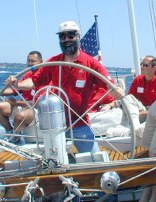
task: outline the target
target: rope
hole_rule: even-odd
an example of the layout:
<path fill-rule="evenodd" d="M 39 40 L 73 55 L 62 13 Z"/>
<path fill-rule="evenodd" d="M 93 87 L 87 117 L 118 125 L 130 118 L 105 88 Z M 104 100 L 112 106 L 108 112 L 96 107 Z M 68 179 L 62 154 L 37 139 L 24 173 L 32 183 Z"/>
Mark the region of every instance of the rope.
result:
<path fill-rule="evenodd" d="M 82 30 L 81 25 L 79 12 L 77 1 L 78 0 L 75 0 L 77 13 L 78 17 L 79 24 L 81 32 L 82 35 Z"/>
<path fill-rule="evenodd" d="M 155 170 L 156 170 L 156 167 L 152 168 L 144 172 L 129 179 L 124 181 L 125 182 L 119 183 L 119 186 L 123 185 L 127 183 L 140 177 L 146 174 Z"/>
<path fill-rule="evenodd" d="M 26 183 L 13 184 L 0 184 L 0 187 L 12 187 L 19 186 L 28 185 L 30 183 L 28 182 L 24 182 Z"/>

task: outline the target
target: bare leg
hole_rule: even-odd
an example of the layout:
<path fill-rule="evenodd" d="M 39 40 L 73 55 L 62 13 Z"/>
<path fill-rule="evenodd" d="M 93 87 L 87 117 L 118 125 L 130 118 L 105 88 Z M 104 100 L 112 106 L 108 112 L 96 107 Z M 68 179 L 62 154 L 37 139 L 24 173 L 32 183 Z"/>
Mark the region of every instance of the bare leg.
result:
<path fill-rule="evenodd" d="M 155 126 L 156 122 L 156 102 L 154 102 L 151 106 L 149 110 L 149 112 L 147 116 L 146 123 L 143 135 L 142 145 L 145 147 L 149 148 L 149 157 L 156 157 L 156 153 L 154 153 L 156 150 L 155 146 L 156 138 L 156 130 Z M 139 202 L 155 202 L 156 200 L 156 186 L 151 186 L 150 189 L 146 188 L 145 189 L 143 192 L 143 196 L 141 198 Z"/>
<path fill-rule="evenodd" d="M 33 110 L 29 109 L 24 109 L 26 110 L 18 111 L 16 114 L 14 120 L 14 130 L 17 132 L 15 133 L 19 133 L 23 130 L 31 123 L 34 118 L 34 114 Z"/>
<path fill-rule="evenodd" d="M 144 189 L 141 199 L 140 198 L 139 202 L 156 202 L 156 185 L 154 186 L 148 187 Z M 156 154 L 155 154 L 151 152 L 149 152 L 149 156 L 152 157 L 156 157 Z"/>
<path fill-rule="evenodd" d="M 151 197 L 149 202 L 156 202 L 156 185 L 155 185 L 153 186 L 152 187 L 152 192 Z"/>
<path fill-rule="evenodd" d="M 156 185 L 153 185 L 151 188 L 151 197 L 149 201 L 150 202 L 156 202 Z M 149 152 L 149 156 L 152 157 L 156 157 L 156 154 L 151 152 Z"/>
<path fill-rule="evenodd" d="M 152 191 L 152 187 L 146 187 L 143 191 L 143 193 L 140 200 L 138 201 L 141 202 L 149 202 L 151 195 Z"/>
<path fill-rule="evenodd" d="M 10 103 L 6 102 L 0 102 L 0 123 L 6 130 L 7 131 L 13 130 L 13 128 L 10 123 L 9 118 L 10 117 L 13 110 L 13 107 Z"/>

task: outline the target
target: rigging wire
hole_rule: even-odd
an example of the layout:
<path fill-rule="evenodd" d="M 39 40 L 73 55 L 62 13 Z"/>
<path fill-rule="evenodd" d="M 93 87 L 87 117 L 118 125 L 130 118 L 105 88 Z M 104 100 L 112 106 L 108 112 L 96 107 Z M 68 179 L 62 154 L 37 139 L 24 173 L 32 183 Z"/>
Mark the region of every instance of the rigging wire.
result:
<path fill-rule="evenodd" d="M 39 50 L 39 40 L 38 27 L 37 17 L 36 10 L 36 2 L 37 1 L 33 0 L 33 7 L 35 22 L 36 33 L 37 47 L 38 52 Z"/>
<path fill-rule="evenodd" d="M 156 49 L 156 19 L 154 5 L 153 0 L 148 0 L 150 12 L 150 15 L 152 24 L 152 28 L 154 40 L 155 51 Z"/>
<path fill-rule="evenodd" d="M 80 25 L 81 35 L 82 33 L 81 25 L 79 12 L 77 0 L 75 0 L 76 8 L 78 17 L 79 27 Z"/>

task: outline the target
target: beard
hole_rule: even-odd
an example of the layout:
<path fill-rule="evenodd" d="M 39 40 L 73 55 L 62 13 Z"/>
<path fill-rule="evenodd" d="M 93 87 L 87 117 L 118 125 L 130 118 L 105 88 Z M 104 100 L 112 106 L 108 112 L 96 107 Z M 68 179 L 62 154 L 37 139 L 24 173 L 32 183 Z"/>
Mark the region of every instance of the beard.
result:
<path fill-rule="evenodd" d="M 72 55 L 76 54 L 80 47 L 80 40 L 73 40 L 75 41 L 71 41 L 61 42 L 60 40 L 60 45 L 62 52 L 66 55 Z"/>

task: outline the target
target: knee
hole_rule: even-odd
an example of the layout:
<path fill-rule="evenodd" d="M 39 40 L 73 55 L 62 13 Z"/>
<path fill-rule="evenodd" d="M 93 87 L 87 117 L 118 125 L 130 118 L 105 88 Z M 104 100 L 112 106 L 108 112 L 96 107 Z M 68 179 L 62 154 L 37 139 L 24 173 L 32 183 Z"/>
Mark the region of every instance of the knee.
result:
<path fill-rule="evenodd" d="M 28 125 L 30 122 L 31 124 L 31 122 L 33 119 L 33 115 L 30 111 L 28 114 L 28 111 L 24 110 L 22 111 L 18 111 L 15 116 L 14 119 L 14 124 L 17 125 L 15 124 L 20 124 L 21 122 L 26 125 Z"/>
<path fill-rule="evenodd" d="M 19 122 L 23 121 L 24 117 L 25 117 L 24 113 L 20 112 L 17 112 L 14 118 L 14 122 L 18 123 L 17 122 L 19 123 Z"/>
<path fill-rule="evenodd" d="M 4 104 L 2 103 L 0 103 L 0 112 L 3 111 L 4 107 Z"/>
<path fill-rule="evenodd" d="M 1 102 L 0 105 L 0 113 L 1 115 L 10 116 L 12 109 L 11 110 L 11 105 L 7 102 Z"/>

